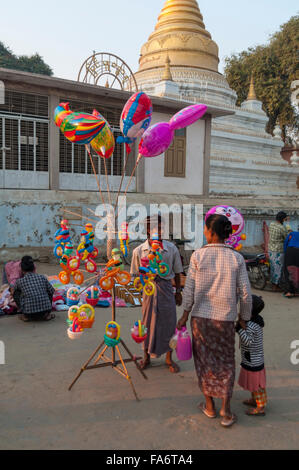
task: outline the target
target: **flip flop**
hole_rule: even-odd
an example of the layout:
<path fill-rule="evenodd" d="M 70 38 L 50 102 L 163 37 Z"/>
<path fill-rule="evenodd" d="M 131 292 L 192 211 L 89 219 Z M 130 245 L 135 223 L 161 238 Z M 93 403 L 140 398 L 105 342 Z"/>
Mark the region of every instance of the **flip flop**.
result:
<path fill-rule="evenodd" d="M 180 372 L 180 369 L 178 365 L 174 363 L 170 364 L 165 363 L 167 364 L 166 365 L 169 369 L 170 372 L 176 374 Z"/>
<path fill-rule="evenodd" d="M 224 417 L 221 421 L 221 425 L 226 428 L 229 428 L 233 426 L 237 421 L 237 416 L 233 414 L 232 415 L 228 422 Z"/>
<path fill-rule="evenodd" d="M 251 416 L 265 416 L 265 412 L 263 411 L 259 411 L 258 408 L 252 408 L 246 411 L 246 415 Z"/>
<path fill-rule="evenodd" d="M 149 360 L 143 361 L 145 360 L 141 360 L 139 363 L 139 365 L 142 371 L 143 370 L 148 369 L 151 365 L 151 361 Z"/>
<path fill-rule="evenodd" d="M 283 298 L 284 297 L 288 299 L 291 299 L 295 297 L 295 295 L 293 294 L 289 295 L 283 294 Z"/>
<path fill-rule="evenodd" d="M 200 403 L 198 406 L 198 407 L 202 412 L 204 415 L 210 419 L 215 419 L 217 417 L 217 413 L 215 412 L 213 415 L 209 412 L 207 410 L 204 403 Z"/>
<path fill-rule="evenodd" d="M 44 321 L 50 321 L 55 319 L 56 317 L 56 315 L 54 314 L 49 314 L 48 316 L 44 318 Z"/>

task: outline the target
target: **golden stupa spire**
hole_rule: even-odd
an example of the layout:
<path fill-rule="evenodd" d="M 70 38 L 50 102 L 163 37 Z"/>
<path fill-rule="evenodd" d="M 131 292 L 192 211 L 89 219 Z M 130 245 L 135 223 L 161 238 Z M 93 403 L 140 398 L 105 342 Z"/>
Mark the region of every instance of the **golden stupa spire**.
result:
<path fill-rule="evenodd" d="M 160 69 L 164 70 L 167 55 L 171 63 L 172 77 L 177 67 L 184 67 L 202 69 L 218 72 L 219 57 L 218 56 L 218 46 L 211 38 L 210 34 L 205 28 L 202 15 L 196 0 L 166 0 L 158 18 L 155 29 L 141 50 L 140 65 L 138 73 Z"/>
<path fill-rule="evenodd" d="M 255 100 L 256 102 L 257 98 L 256 96 L 255 89 L 254 75 L 252 72 L 250 86 L 248 95 L 247 100 L 247 101 L 251 100 Z"/>
<path fill-rule="evenodd" d="M 105 85 L 106 88 L 109 88 L 109 85 L 108 78 Z"/>
<path fill-rule="evenodd" d="M 165 65 L 164 73 L 162 79 L 164 81 L 173 81 L 171 72 L 170 65 L 171 62 L 168 55 L 167 54 Z"/>

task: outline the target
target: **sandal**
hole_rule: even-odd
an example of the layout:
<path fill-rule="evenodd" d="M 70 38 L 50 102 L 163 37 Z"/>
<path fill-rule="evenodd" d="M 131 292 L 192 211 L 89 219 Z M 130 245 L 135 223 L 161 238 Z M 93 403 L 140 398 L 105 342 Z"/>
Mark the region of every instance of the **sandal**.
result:
<path fill-rule="evenodd" d="M 18 314 L 20 315 L 18 316 L 21 321 L 26 322 L 30 322 L 30 317 L 29 319 L 26 315 L 22 314 Z"/>
<path fill-rule="evenodd" d="M 232 413 L 231 417 L 223 417 L 223 419 L 221 421 L 221 425 L 226 428 L 229 428 L 233 426 L 237 421 L 237 416 L 233 414 Z"/>
<path fill-rule="evenodd" d="M 217 417 L 217 413 L 215 411 L 214 414 L 211 414 L 209 411 L 208 412 L 204 403 L 200 403 L 198 406 L 198 407 L 202 412 L 204 415 L 210 419 L 215 419 Z"/>
<path fill-rule="evenodd" d="M 170 372 L 174 374 L 176 374 L 180 372 L 180 368 L 179 367 L 176 363 L 172 362 L 171 364 L 166 363 L 166 365 L 169 369 Z"/>
<path fill-rule="evenodd" d="M 56 315 L 55 314 L 51 314 L 51 313 L 47 315 L 44 319 L 44 321 L 50 321 L 55 319 L 56 317 Z"/>
<path fill-rule="evenodd" d="M 252 408 L 248 410 L 247 409 L 246 414 L 249 416 L 265 416 L 265 412 L 264 410 L 260 410 L 257 408 Z"/>
<path fill-rule="evenodd" d="M 291 295 L 283 294 L 283 298 L 284 297 L 288 299 L 294 298 L 295 296 L 295 294 L 289 294 Z"/>

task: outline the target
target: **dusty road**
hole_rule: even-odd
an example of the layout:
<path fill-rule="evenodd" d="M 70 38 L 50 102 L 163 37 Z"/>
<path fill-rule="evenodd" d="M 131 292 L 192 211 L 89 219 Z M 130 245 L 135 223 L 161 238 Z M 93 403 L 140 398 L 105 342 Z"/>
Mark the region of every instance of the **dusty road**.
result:
<path fill-rule="evenodd" d="M 0 317 L 0 340 L 6 344 L 6 365 L 0 365 L 0 449 L 147 449 L 151 450 L 196 449 L 299 449 L 299 365 L 291 365 L 291 342 L 299 338 L 299 298 L 288 300 L 277 294 L 265 292 L 263 296 L 266 304 L 264 316 L 266 322 L 265 335 L 265 347 L 268 382 L 269 405 L 266 418 L 250 418 L 245 415 L 242 401 L 247 394 L 236 385 L 232 409 L 238 414 L 238 424 L 228 430 L 222 429 L 219 420 L 210 421 L 197 411 L 197 405 L 201 397 L 198 387 L 192 361 L 181 364 L 181 372 L 177 375 L 170 374 L 165 367 L 162 359 L 154 361 L 154 367 L 147 371 L 148 381 L 144 380 L 133 365 L 128 366 L 142 402 L 136 403 L 128 382 L 110 369 L 86 371 L 72 391 L 68 393 L 68 386 L 82 365 L 102 339 L 106 322 L 110 320 L 110 310 L 98 309 L 94 328 L 77 341 L 71 342 L 66 335 L 66 312 L 58 313 L 55 321 L 47 323 L 23 323 L 16 317 Z M 142 312 L 138 309 L 119 309 L 117 319 L 122 327 L 122 336 L 134 353 L 139 354 L 142 350 L 130 338 L 130 329 L 134 321 L 140 318 Z M 47 274 L 58 272 L 54 266 L 41 265 L 38 271 Z M 239 352 L 237 348 L 237 363 L 239 363 Z"/>

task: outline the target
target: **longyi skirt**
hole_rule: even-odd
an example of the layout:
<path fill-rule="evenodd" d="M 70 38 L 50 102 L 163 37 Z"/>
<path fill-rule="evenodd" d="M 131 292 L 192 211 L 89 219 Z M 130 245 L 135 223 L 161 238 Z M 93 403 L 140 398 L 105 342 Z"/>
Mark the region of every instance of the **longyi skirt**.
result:
<path fill-rule="evenodd" d="M 230 399 L 232 397 L 235 380 L 235 327 L 234 322 L 219 321 L 197 317 L 192 317 L 191 323 L 193 339 L 193 350 L 196 373 L 198 377 L 199 387 L 203 394 L 215 398 L 226 398 Z"/>

